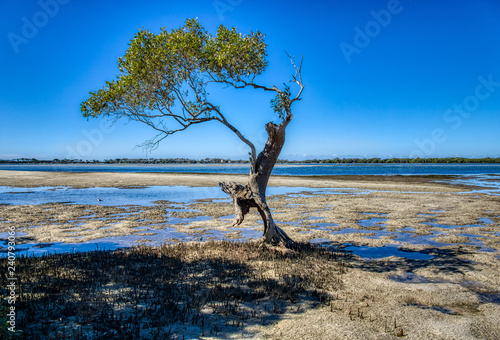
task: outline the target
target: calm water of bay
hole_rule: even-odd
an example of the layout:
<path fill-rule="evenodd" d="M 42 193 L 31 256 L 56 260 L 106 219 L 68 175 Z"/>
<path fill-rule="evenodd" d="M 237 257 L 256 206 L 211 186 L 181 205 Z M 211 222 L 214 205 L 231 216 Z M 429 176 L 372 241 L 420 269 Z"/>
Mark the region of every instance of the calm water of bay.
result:
<path fill-rule="evenodd" d="M 500 195 L 500 164 L 277 164 L 273 171 L 273 175 L 294 176 L 325 176 L 348 175 L 382 175 L 386 176 L 403 175 L 453 175 L 459 177 L 446 181 L 450 183 L 473 185 L 484 188 L 487 194 Z M 55 165 L 4 165 L 0 165 L 0 170 L 33 171 L 74 172 L 115 172 L 144 173 L 148 172 L 155 173 L 209 173 L 232 174 L 249 174 L 249 164 L 193 164 L 135 165 L 127 164 L 123 165 L 117 164 L 108 165 L 104 164 L 77 164 Z"/>
<path fill-rule="evenodd" d="M 464 176 L 473 175 L 500 175 L 500 164 L 287 164 L 285 165 L 276 165 L 273 171 L 274 175 L 302 176 L 311 175 L 460 175 Z M 78 164 L 58 165 L 5 165 L 0 165 L 0 170 L 37 171 L 76 172 L 126 172 L 195 173 L 222 173 L 247 174 L 249 170 L 249 164 L 223 164 L 219 165 L 209 164 L 194 164 L 190 165 L 182 164 L 150 165 L 112 165 L 96 164 L 82 165 Z"/>

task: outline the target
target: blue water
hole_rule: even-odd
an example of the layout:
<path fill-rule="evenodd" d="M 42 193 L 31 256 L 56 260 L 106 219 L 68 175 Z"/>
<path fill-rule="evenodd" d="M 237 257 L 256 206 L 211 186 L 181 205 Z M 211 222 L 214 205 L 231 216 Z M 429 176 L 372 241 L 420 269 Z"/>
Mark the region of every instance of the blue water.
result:
<path fill-rule="evenodd" d="M 227 200 L 227 202 L 231 202 L 231 198 L 218 187 L 160 186 L 156 186 L 133 188 L 104 188 L 100 187 L 90 188 L 47 187 L 23 188 L 0 186 L 0 204 L 21 205 L 31 205 L 52 203 L 56 202 L 60 203 L 64 203 L 111 206 L 132 205 L 139 205 L 144 206 L 153 205 L 155 201 L 164 200 L 174 203 L 189 203 L 196 200 L 209 199 Z M 306 195 L 300 193 L 305 191 L 313 194 L 346 193 L 346 190 L 299 187 L 274 187 L 270 186 L 267 191 L 267 195 L 288 195 L 298 197 L 303 197 Z M 352 193 L 359 193 L 353 190 Z"/>
<path fill-rule="evenodd" d="M 500 175 L 500 164 L 277 164 L 273 171 L 274 175 L 300 176 L 309 175 L 460 175 L 464 176 L 471 175 L 484 175 L 489 174 Z M 0 170 L 37 171 L 78 172 L 163 172 L 170 173 L 174 172 L 189 173 L 224 173 L 245 174 L 249 173 L 249 164 L 223 164 L 219 165 L 209 164 L 196 164 L 136 165 L 111 165 L 97 164 L 82 165 L 78 164 L 58 165 L 9 165 L 0 165 Z"/>
<path fill-rule="evenodd" d="M 388 257 L 393 256 L 416 260 L 428 260 L 433 258 L 434 256 L 415 251 L 407 251 L 398 249 L 402 246 L 395 244 L 387 244 L 383 246 L 378 247 L 364 246 L 355 246 L 350 244 L 346 244 L 347 246 L 345 249 L 365 259 L 379 259 Z"/>

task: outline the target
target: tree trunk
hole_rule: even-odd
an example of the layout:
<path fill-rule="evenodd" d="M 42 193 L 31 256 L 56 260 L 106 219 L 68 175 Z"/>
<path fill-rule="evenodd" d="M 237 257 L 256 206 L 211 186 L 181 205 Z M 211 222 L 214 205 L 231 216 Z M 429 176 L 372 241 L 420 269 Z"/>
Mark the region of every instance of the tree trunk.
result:
<path fill-rule="evenodd" d="M 281 124 L 277 125 L 271 122 L 266 124 L 266 130 L 268 135 L 268 139 L 263 150 L 253 162 L 248 182 L 245 186 L 232 182 L 224 182 L 219 184 L 224 192 L 232 197 L 235 210 L 235 219 L 232 226 L 240 225 L 243 221 L 245 215 L 249 212 L 251 207 L 256 207 L 263 220 L 264 228 L 263 241 L 267 243 L 277 244 L 281 243 L 290 248 L 294 243 L 292 239 L 280 228 L 276 225 L 266 201 L 266 191 L 269 178 L 283 146 L 285 141 L 285 130 L 293 115 L 289 114 Z"/>

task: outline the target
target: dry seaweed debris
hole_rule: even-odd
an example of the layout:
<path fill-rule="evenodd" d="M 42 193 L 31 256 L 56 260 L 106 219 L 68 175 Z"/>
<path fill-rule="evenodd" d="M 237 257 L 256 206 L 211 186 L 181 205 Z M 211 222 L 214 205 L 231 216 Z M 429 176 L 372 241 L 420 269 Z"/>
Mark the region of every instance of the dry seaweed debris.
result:
<path fill-rule="evenodd" d="M 233 335 L 247 325 L 266 324 L 277 321 L 282 313 L 292 310 L 298 311 L 329 302 L 334 293 L 342 288 L 342 275 L 346 270 L 343 254 L 305 244 L 297 250 L 288 250 L 264 245 L 258 242 L 236 243 L 225 241 L 212 241 L 203 243 L 183 243 L 158 247 L 141 246 L 113 251 L 100 251 L 45 255 L 40 257 L 21 257 L 17 259 L 20 291 L 16 304 L 19 312 L 17 321 L 25 336 L 32 338 L 84 339 L 185 338 Z M 5 276 L 0 287 L 5 287 Z"/>

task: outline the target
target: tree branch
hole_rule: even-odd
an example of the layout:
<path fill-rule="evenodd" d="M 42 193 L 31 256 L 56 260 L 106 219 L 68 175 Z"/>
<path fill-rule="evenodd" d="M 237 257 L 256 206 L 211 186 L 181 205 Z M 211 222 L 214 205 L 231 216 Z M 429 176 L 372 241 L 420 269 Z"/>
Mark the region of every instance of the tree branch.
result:
<path fill-rule="evenodd" d="M 273 87 L 268 87 L 261 85 L 253 83 L 253 78 L 254 80 L 255 76 L 253 77 L 251 82 L 248 82 L 238 77 L 233 81 L 228 80 L 227 78 L 223 79 L 216 77 L 211 73 L 208 73 L 210 79 L 211 79 L 208 83 L 214 83 L 225 84 L 233 87 L 237 89 L 241 89 L 247 87 L 252 87 L 256 89 L 261 89 L 265 91 L 269 91 L 280 92 L 280 91 L 277 87 L 273 85 Z M 240 83 L 242 84 L 237 84 Z"/>
<path fill-rule="evenodd" d="M 292 77 L 293 79 L 289 82 L 295 82 L 299 87 L 300 88 L 298 93 L 295 98 L 291 100 L 291 104 L 295 101 L 300 100 L 300 97 L 304 88 L 302 81 L 301 71 L 303 62 L 303 56 L 302 54 L 301 61 L 299 67 L 297 67 L 295 62 L 295 58 L 293 57 L 285 51 L 285 52 L 289 58 L 294 68 L 295 72 L 295 73 Z"/>

